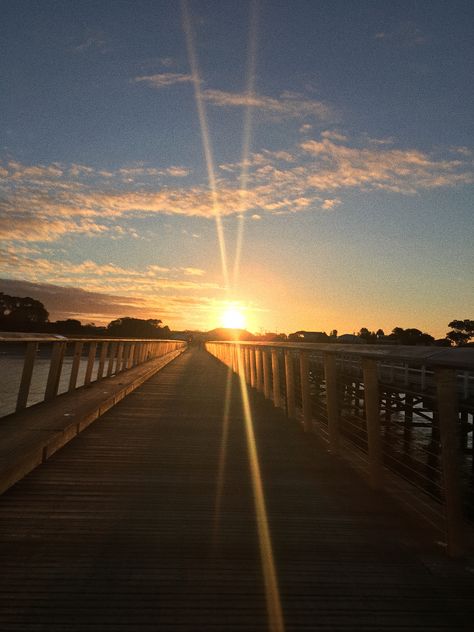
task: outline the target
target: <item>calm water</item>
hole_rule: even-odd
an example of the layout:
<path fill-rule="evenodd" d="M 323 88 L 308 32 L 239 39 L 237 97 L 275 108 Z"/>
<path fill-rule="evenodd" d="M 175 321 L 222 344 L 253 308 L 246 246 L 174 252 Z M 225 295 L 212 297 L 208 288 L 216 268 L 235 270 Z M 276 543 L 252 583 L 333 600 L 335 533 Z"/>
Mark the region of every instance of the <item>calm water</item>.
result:
<path fill-rule="evenodd" d="M 0 354 L 0 417 L 14 412 L 24 361 L 22 355 Z M 30 406 L 43 400 L 49 369 L 49 357 L 37 356 L 35 363 L 27 406 Z M 67 355 L 64 359 L 59 387 L 59 393 L 64 393 L 68 389 L 73 357 Z M 83 357 L 80 365 L 78 377 L 77 386 L 83 385 L 86 370 L 87 358 Z M 93 381 L 97 375 L 98 360 L 96 360 L 93 371 L 92 377 Z"/>

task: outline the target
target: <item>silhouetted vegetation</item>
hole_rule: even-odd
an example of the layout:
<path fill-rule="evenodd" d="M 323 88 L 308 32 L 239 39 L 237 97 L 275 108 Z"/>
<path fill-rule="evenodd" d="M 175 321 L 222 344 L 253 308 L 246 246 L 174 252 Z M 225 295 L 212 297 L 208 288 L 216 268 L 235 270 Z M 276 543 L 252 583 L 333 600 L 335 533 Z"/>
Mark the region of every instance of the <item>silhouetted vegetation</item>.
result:
<path fill-rule="evenodd" d="M 443 339 L 435 340 L 433 336 L 416 328 L 407 328 L 395 327 L 388 336 L 382 329 L 371 331 L 363 326 L 357 334 L 345 334 L 339 335 L 336 329 L 331 330 L 329 336 L 325 332 L 300 330 L 290 334 L 267 332 L 255 335 L 243 329 L 216 328 L 208 332 L 190 331 L 173 332 L 158 319 L 142 319 L 125 316 L 113 320 L 106 326 L 97 326 L 93 323 L 83 324 L 78 320 L 73 318 L 52 322 L 48 320 L 49 314 L 43 303 L 30 297 L 16 297 L 0 292 L 0 331 L 9 331 L 60 334 L 66 336 L 134 338 L 176 338 L 198 342 L 206 340 L 232 340 L 274 342 L 348 343 L 408 345 L 430 345 L 449 346 L 453 344 L 457 346 L 474 345 L 474 320 L 468 319 L 451 321 L 448 326 L 452 328 Z"/>
<path fill-rule="evenodd" d="M 446 338 L 458 346 L 460 346 L 468 344 L 474 336 L 474 320 L 466 319 L 462 320 L 453 320 L 447 325 L 453 329 L 446 334 Z"/>
<path fill-rule="evenodd" d="M 146 320 L 130 317 L 122 317 L 112 321 L 107 326 L 107 333 L 113 337 L 136 338 L 168 338 L 171 332 L 168 326 L 161 327 L 162 320 L 156 319 L 150 319 Z"/>
<path fill-rule="evenodd" d="M 8 331 L 32 325 L 36 326 L 47 322 L 49 314 L 41 302 L 30 297 L 18 297 L 7 295 L 0 291 L 0 321 L 2 328 Z"/>

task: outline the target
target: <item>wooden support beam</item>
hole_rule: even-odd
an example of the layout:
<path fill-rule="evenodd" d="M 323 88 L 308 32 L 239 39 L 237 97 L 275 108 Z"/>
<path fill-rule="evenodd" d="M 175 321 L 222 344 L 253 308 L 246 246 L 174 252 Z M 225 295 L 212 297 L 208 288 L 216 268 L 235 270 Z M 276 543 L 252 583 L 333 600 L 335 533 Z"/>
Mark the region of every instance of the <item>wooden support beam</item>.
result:
<path fill-rule="evenodd" d="M 383 464 L 382 443 L 380 419 L 380 405 L 378 377 L 377 361 L 371 358 L 364 358 L 362 362 L 364 381 L 364 397 L 367 428 L 368 444 L 369 478 L 369 483 L 373 489 L 381 489 L 383 486 Z"/>
<path fill-rule="evenodd" d="M 264 395 L 266 399 L 271 399 L 271 364 L 270 353 L 266 350 L 262 350 L 263 368 L 264 390 Z"/>
<path fill-rule="evenodd" d="M 280 380 L 279 354 L 277 349 L 272 349 L 271 352 L 272 369 L 273 385 L 273 401 L 275 407 L 281 407 L 281 403 Z"/>
<path fill-rule="evenodd" d="M 301 391 L 303 420 L 303 424 L 305 432 L 313 432 L 312 418 L 311 403 L 309 377 L 309 353 L 305 351 L 299 351 L 300 371 Z"/>
<path fill-rule="evenodd" d="M 461 482 L 459 460 L 459 438 L 456 378 L 456 370 L 449 368 L 435 368 L 435 374 L 438 418 L 439 422 L 443 476 L 443 486 L 446 516 L 447 551 L 449 555 L 454 557 L 463 554 L 465 547 L 465 541 L 464 524 L 460 483 Z"/>
<path fill-rule="evenodd" d="M 286 390 L 286 399 L 287 415 L 289 419 L 296 419 L 295 392 L 295 383 L 294 370 L 293 357 L 290 350 L 285 350 L 284 354 L 285 360 L 285 368 Z"/>
<path fill-rule="evenodd" d="M 337 372 L 336 355 L 329 353 L 324 353 L 324 368 L 326 387 L 326 395 L 328 422 L 329 445 L 331 451 L 336 455 L 339 451 L 339 407 L 337 383 Z"/>

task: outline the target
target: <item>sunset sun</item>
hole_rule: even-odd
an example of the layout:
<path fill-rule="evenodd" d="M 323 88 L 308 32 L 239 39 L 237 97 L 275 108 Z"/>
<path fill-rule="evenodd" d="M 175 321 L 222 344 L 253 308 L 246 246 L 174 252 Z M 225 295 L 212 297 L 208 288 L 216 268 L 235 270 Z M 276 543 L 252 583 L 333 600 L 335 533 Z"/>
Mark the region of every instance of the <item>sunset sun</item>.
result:
<path fill-rule="evenodd" d="M 237 307 L 230 307 L 225 310 L 222 314 L 221 319 L 222 325 L 227 328 L 237 329 L 241 329 L 245 327 L 245 317 L 242 311 Z"/>

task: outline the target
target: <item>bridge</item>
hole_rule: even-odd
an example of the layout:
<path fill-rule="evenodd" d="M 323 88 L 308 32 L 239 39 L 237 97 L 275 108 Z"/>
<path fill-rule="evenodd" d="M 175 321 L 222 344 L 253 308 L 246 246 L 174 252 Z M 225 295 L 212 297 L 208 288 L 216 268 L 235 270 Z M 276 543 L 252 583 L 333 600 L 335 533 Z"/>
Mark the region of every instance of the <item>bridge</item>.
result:
<path fill-rule="evenodd" d="M 96 631 L 269 630 L 472 630 L 474 575 L 472 552 L 472 488 L 473 350 L 215 342 L 198 349 L 175 341 L 77 340 L 25 337 L 13 342 L 21 365 L 12 412 L 0 422 L 0 559 L 0 630 Z"/>

